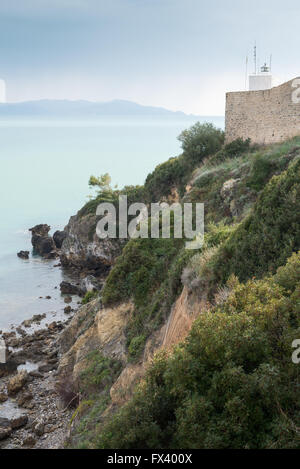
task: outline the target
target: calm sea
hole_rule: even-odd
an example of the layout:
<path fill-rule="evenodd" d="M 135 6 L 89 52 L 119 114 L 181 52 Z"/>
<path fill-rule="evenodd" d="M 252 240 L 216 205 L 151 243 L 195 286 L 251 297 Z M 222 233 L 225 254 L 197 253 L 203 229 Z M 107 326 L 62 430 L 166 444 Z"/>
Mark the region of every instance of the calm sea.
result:
<path fill-rule="evenodd" d="M 44 261 L 37 257 L 30 257 L 29 261 L 20 260 L 16 254 L 19 250 L 31 250 L 30 239 L 28 229 L 38 223 L 48 223 L 54 230 L 63 228 L 67 224 L 68 220 L 85 202 L 90 192 L 88 188 L 88 180 L 91 174 L 100 175 L 107 172 L 111 175 L 113 184 L 123 185 L 143 183 L 147 174 L 158 164 L 180 153 L 180 145 L 177 138 L 181 131 L 200 119 L 152 119 L 144 117 L 138 120 L 122 116 L 122 118 L 113 117 L 92 122 L 46 120 L 34 121 L 23 118 L 0 122 L 0 207 L 1 219 L 0 242 L 0 330 L 7 330 L 11 324 L 19 323 L 37 313 L 47 313 L 47 321 L 63 317 L 64 302 L 57 287 L 62 280 L 63 274 L 53 261 Z M 224 128 L 224 117 L 208 117 L 200 120 L 212 122 L 219 127 Z M 49 301 L 44 298 L 48 295 L 52 296 Z"/>

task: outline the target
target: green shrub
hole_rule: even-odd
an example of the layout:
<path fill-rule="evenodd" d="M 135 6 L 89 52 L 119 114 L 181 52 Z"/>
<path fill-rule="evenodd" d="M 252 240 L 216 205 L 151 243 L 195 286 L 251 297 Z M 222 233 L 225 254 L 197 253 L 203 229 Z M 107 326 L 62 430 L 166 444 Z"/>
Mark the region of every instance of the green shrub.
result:
<path fill-rule="evenodd" d="M 145 183 L 145 189 L 149 202 L 158 202 L 162 197 L 170 195 L 173 188 L 179 188 L 183 193 L 186 183 L 188 182 L 189 172 L 185 166 L 183 156 L 171 158 L 167 161 L 157 166 L 154 171 L 147 176 Z"/>
<path fill-rule="evenodd" d="M 189 129 L 182 132 L 178 138 L 181 141 L 184 154 L 184 158 L 187 164 L 192 168 L 194 168 L 202 162 L 204 158 L 214 154 L 220 149 L 224 141 L 224 132 L 214 127 L 213 124 L 207 123 L 201 124 L 198 122 Z"/>
<path fill-rule="evenodd" d="M 132 338 L 128 347 L 128 351 L 131 358 L 139 357 L 144 349 L 146 338 L 144 335 L 140 335 Z"/>
<path fill-rule="evenodd" d="M 216 128 L 211 124 L 203 124 L 197 123 L 189 129 L 184 131 L 178 138 L 182 143 L 183 154 L 178 157 L 171 158 L 166 162 L 158 165 L 152 173 L 148 175 L 145 184 L 145 188 L 149 202 L 158 202 L 162 197 L 170 195 L 174 187 L 179 191 L 179 195 L 183 196 L 185 189 L 194 169 L 201 163 L 204 158 L 216 152 L 222 145 L 224 138 L 223 132 Z"/>
<path fill-rule="evenodd" d="M 276 167 L 277 162 L 272 159 L 267 155 L 258 153 L 254 156 L 252 165 L 251 170 L 248 181 L 248 186 L 252 188 L 257 191 L 261 190 L 269 179 Z"/>
<path fill-rule="evenodd" d="M 86 293 L 82 300 L 82 304 L 84 305 L 88 303 L 97 297 L 98 293 L 95 291 L 90 291 Z"/>
<path fill-rule="evenodd" d="M 99 392 L 111 385 L 114 380 L 117 377 L 121 370 L 121 364 L 119 361 L 105 356 L 97 350 L 96 350 L 89 353 L 85 358 L 86 366 L 84 370 L 80 375 L 80 391 L 85 395 L 89 395 L 95 392 Z"/>
<path fill-rule="evenodd" d="M 127 244 L 123 250 L 122 256 L 118 258 L 108 277 L 103 290 L 102 296 L 103 304 L 108 305 L 126 300 L 132 297 L 138 307 L 143 306 L 148 303 L 150 294 L 154 292 L 163 281 L 169 265 L 178 252 L 178 248 L 182 245 L 183 241 L 179 239 L 131 239 Z"/>
<path fill-rule="evenodd" d="M 263 152 L 259 152 L 252 156 L 251 167 L 247 182 L 248 186 L 258 192 L 263 189 L 266 184 L 274 174 L 280 174 L 287 166 L 299 153 L 299 146 L 295 145 L 299 139 L 297 139 L 275 146 L 270 150 L 266 150 Z"/>
<path fill-rule="evenodd" d="M 122 256 L 118 258 L 106 281 L 102 295 L 104 305 L 110 305 L 131 299 L 134 301 L 134 310 L 127 326 L 126 332 L 128 351 L 131 359 L 137 359 L 141 353 L 146 340 L 153 330 L 159 327 L 169 313 L 170 308 L 178 293 L 178 289 L 182 287 L 180 281 L 180 274 L 175 268 L 180 264 L 179 271 L 186 257 L 182 252 L 183 239 L 170 239 L 131 239 L 123 250 Z"/>
<path fill-rule="evenodd" d="M 244 140 L 239 138 L 226 145 L 214 155 L 209 160 L 210 164 L 218 164 L 223 162 L 227 160 L 239 157 L 245 153 L 252 152 L 257 148 L 254 146 L 250 146 L 252 140 L 248 139 Z"/>
<path fill-rule="evenodd" d="M 239 138 L 229 143 L 224 146 L 224 153 L 229 157 L 235 157 L 241 155 L 241 154 L 249 151 L 250 149 L 251 139 L 245 139 Z"/>

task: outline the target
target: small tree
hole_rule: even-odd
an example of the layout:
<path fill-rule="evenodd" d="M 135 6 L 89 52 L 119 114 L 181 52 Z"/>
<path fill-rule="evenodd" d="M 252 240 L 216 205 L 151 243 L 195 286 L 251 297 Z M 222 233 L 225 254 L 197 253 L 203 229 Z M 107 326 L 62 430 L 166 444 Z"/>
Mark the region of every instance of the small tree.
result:
<path fill-rule="evenodd" d="M 182 147 L 185 159 L 190 166 L 194 167 L 202 161 L 206 157 L 215 153 L 220 150 L 224 142 L 224 133 L 222 130 L 218 129 L 211 123 L 206 123 L 202 124 L 198 122 L 189 129 L 185 130 L 179 135 L 178 140 L 182 142 Z"/>
<path fill-rule="evenodd" d="M 109 198 L 109 199 L 114 195 L 118 195 L 117 187 L 119 186 L 115 185 L 112 189 L 111 183 L 111 179 L 110 174 L 106 173 L 98 177 L 91 175 L 89 181 L 89 187 L 91 188 L 95 188 L 97 189 L 96 193 L 96 197 L 100 197 Z"/>
<path fill-rule="evenodd" d="M 110 174 L 106 173 L 98 177 L 91 175 L 89 181 L 89 185 L 91 188 L 96 187 L 98 188 L 98 192 L 100 193 L 105 192 L 110 192 L 112 191 L 111 184 L 111 179 Z"/>

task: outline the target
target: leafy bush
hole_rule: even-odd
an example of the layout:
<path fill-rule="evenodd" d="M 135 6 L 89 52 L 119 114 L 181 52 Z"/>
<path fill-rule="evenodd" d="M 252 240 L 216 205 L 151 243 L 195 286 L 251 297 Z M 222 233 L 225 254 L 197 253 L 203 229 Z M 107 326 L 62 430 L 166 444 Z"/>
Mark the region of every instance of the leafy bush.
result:
<path fill-rule="evenodd" d="M 79 421 L 74 430 L 72 436 L 69 446 L 79 448 L 90 448 L 93 437 L 97 429 L 97 425 L 101 424 L 102 420 L 102 414 L 105 409 L 110 403 L 110 398 L 109 391 L 111 386 L 119 375 L 122 369 L 122 365 L 120 361 L 105 356 L 97 350 L 95 350 L 87 355 L 84 360 L 85 364 L 84 371 L 81 372 L 79 379 L 79 385 L 81 400 L 77 408 L 72 417 L 72 422 L 76 419 Z"/>
<path fill-rule="evenodd" d="M 257 148 L 254 146 L 251 147 L 251 139 L 245 139 L 239 138 L 223 146 L 224 147 L 215 154 L 209 160 L 210 164 L 218 164 L 228 159 L 236 158 L 240 156 L 245 153 L 252 152 Z"/>
<path fill-rule="evenodd" d="M 132 357 L 137 357 L 141 354 L 144 349 L 146 339 L 145 335 L 140 335 L 132 338 L 132 339 L 130 342 L 128 349 L 129 355 Z"/>
<path fill-rule="evenodd" d="M 148 195 L 148 200 L 157 202 L 164 196 L 168 196 L 174 188 L 178 189 L 180 196 L 184 194 L 186 185 L 190 178 L 194 169 L 201 163 L 203 159 L 219 150 L 224 140 L 224 134 L 221 130 L 217 129 L 211 124 L 203 124 L 197 123 L 189 129 L 183 131 L 178 138 L 182 143 L 183 154 L 179 157 L 171 158 L 166 162 L 158 165 L 155 169 L 147 178 L 145 184 L 145 189 Z"/>
<path fill-rule="evenodd" d="M 178 188 L 182 194 L 189 177 L 189 171 L 187 170 L 183 156 L 171 158 L 167 161 L 157 166 L 154 171 L 147 176 L 145 184 L 145 189 L 149 202 L 157 202 L 164 196 L 168 196 L 173 188 Z"/>
<path fill-rule="evenodd" d="M 85 358 L 86 366 L 84 370 L 80 375 L 80 390 L 83 395 L 89 395 L 94 392 L 99 392 L 110 386 L 116 377 L 117 377 L 121 370 L 121 363 L 117 360 L 107 357 L 103 356 L 98 350 L 96 350 L 89 353 Z"/>
<path fill-rule="evenodd" d="M 98 293 L 95 291 L 90 291 L 86 293 L 82 300 L 82 304 L 84 305 L 88 303 L 97 297 Z"/>
<path fill-rule="evenodd" d="M 272 173 L 273 173 L 278 163 L 272 159 L 267 155 L 258 153 L 254 157 L 248 181 L 248 186 L 258 191 L 262 189 Z"/>
<path fill-rule="evenodd" d="M 136 360 L 142 351 L 144 343 L 153 330 L 160 326 L 162 322 L 166 317 L 178 291 L 181 286 L 174 270 L 177 261 L 181 255 L 182 239 L 131 239 L 123 250 L 122 256 L 118 258 L 106 281 L 102 295 L 103 305 L 110 305 L 132 299 L 135 307 L 126 331 L 128 351 L 131 358 Z"/>
<path fill-rule="evenodd" d="M 122 254 L 117 260 L 106 281 L 102 295 L 102 300 L 105 305 L 109 305 L 132 298 L 138 307 L 147 304 L 149 300 L 149 296 L 163 281 L 169 265 L 178 252 L 178 248 L 182 245 L 183 241 L 179 239 L 139 239 L 130 239 L 125 247 Z"/>
<path fill-rule="evenodd" d="M 227 156 L 231 157 L 235 157 L 250 150 L 251 139 L 245 139 L 239 138 L 229 143 L 224 146 L 224 152 Z"/>
<path fill-rule="evenodd" d="M 220 149 L 224 141 L 224 132 L 219 129 L 217 129 L 210 123 L 201 124 L 198 122 L 189 129 L 182 132 L 178 138 L 181 142 L 185 160 L 190 167 L 194 168 L 202 162 L 204 158 L 214 154 Z"/>

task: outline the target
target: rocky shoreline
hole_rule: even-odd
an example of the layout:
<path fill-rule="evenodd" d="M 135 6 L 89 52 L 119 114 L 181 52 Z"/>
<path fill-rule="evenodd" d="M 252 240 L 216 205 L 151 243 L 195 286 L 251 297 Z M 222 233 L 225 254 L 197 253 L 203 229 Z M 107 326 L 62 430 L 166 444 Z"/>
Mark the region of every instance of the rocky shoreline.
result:
<path fill-rule="evenodd" d="M 74 263 L 76 253 L 72 247 L 70 259 L 70 246 L 77 242 L 76 237 L 66 226 L 66 231 L 57 231 L 53 236 L 49 236 L 50 226 L 45 224 L 40 224 L 30 229 L 32 236 L 31 240 L 34 253 L 46 259 L 58 259 L 58 264 L 54 267 L 62 267 L 72 274 L 75 280 L 71 282 L 63 281 L 60 285 L 61 294 L 65 296 L 65 308 L 66 320 L 54 321 L 45 325 L 46 315 L 36 315 L 16 326 L 8 332 L 0 333 L 5 341 L 6 347 L 6 364 L 0 363 L 0 449 L 26 449 L 30 448 L 45 449 L 55 449 L 64 448 L 65 442 L 69 435 L 72 410 L 61 399 L 57 381 L 60 356 L 60 347 L 59 340 L 62 332 L 68 325 L 76 313 L 69 304 L 72 300 L 72 295 L 83 297 L 87 292 L 100 291 L 103 283 L 103 276 L 94 270 L 94 265 L 100 265 L 97 261 L 99 253 L 94 253 L 92 263 L 90 255 L 85 262 L 81 245 L 78 260 Z M 18 257 L 25 260 L 29 258 L 29 251 L 19 251 Z M 104 273 L 110 264 L 105 257 Z"/>
<path fill-rule="evenodd" d="M 83 297 L 88 293 L 100 292 L 106 277 L 117 256 L 121 253 L 122 243 L 114 240 L 99 240 L 91 229 L 95 224 L 96 219 L 94 215 L 81 216 L 79 212 L 76 216 L 72 217 L 64 230 L 55 232 L 53 236 L 49 235 L 50 225 L 40 224 L 30 229 L 33 254 L 41 256 L 45 260 L 57 259 L 56 267 L 61 267 L 72 281 L 62 281 L 59 287 L 64 299 L 66 320 L 54 321 L 48 324 L 46 315 L 35 315 L 4 333 L 0 332 L 6 344 L 6 364 L 0 364 L 0 449 L 22 449 L 31 448 L 54 449 L 63 448 L 70 433 L 70 423 L 73 411 L 62 396 L 65 390 L 59 389 L 59 376 L 58 372 L 61 357 L 66 351 L 62 345 L 63 333 L 77 312 L 70 306 L 72 296 Z M 21 251 L 16 255 L 23 260 L 29 260 L 30 251 Z"/>
<path fill-rule="evenodd" d="M 64 322 L 53 322 L 44 329 L 37 330 L 32 334 L 27 333 L 24 326 L 20 326 L 14 331 L 2 334 L 8 348 L 6 364 L 0 365 L 0 397 L 1 415 L 6 415 L 0 418 L 0 449 L 31 448 L 55 449 L 64 447 L 64 442 L 68 435 L 70 419 L 72 414 L 71 410 L 62 406 L 56 384 L 56 377 L 59 360 L 58 347 L 58 338 L 61 332 L 66 326 L 71 318 Z M 35 317 L 30 321 L 36 321 Z"/>

